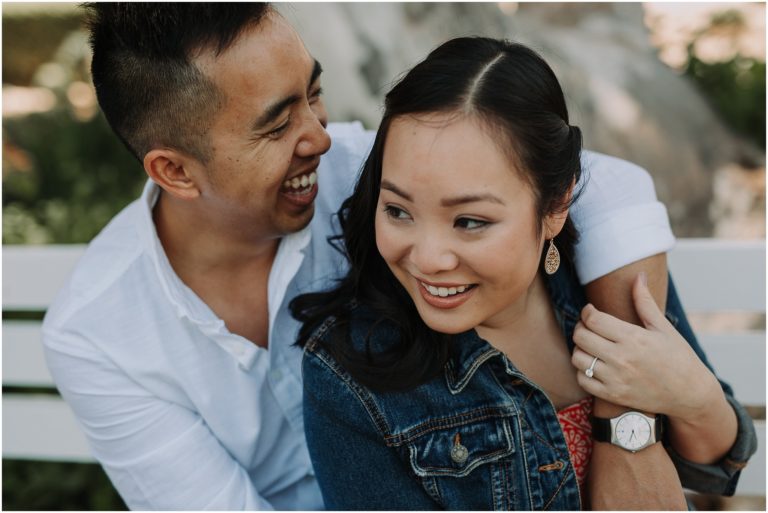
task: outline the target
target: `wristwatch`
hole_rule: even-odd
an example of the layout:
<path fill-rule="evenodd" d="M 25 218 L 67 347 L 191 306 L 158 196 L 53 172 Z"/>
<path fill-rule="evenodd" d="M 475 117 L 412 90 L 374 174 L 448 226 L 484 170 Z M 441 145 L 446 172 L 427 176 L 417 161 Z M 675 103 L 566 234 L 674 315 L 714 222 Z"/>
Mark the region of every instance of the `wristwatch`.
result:
<path fill-rule="evenodd" d="M 592 438 L 598 442 L 607 442 L 634 453 L 647 447 L 661 440 L 662 436 L 662 415 L 651 417 L 636 411 L 629 411 L 613 418 L 592 417 Z"/>

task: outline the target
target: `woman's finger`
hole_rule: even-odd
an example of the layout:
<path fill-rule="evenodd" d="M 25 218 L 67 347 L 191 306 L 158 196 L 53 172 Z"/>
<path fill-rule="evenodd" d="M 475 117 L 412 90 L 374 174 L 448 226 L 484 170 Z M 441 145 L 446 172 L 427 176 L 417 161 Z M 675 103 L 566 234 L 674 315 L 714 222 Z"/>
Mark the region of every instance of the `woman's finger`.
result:
<path fill-rule="evenodd" d="M 636 278 L 632 289 L 633 300 L 636 312 L 646 328 L 661 331 L 666 328 L 669 323 L 660 309 L 647 286 L 645 274 L 641 272 Z"/>
<path fill-rule="evenodd" d="M 589 354 L 600 357 L 603 361 L 612 361 L 617 349 L 615 342 L 607 339 L 591 330 L 580 321 L 576 326 L 573 335 L 573 340 L 577 347 Z"/>
<path fill-rule="evenodd" d="M 588 378 L 583 371 L 577 373 L 577 381 L 580 387 L 589 394 L 602 399 L 610 401 L 610 395 L 608 387 L 599 379 L 596 377 Z"/>
<path fill-rule="evenodd" d="M 612 373 L 607 363 L 599 357 L 586 352 L 577 347 L 573 351 L 571 362 L 577 372 L 593 379 L 597 379 L 605 384 L 609 383 L 612 377 Z M 591 372 L 586 372 L 591 369 Z"/>
<path fill-rule="evenodd" d="M 598 335 L 607 340 L 617 343 L 632 342 L 641 338 L 644 334 L 646 330 L 642 327 L 626 322 L 611 315 L 600 311 L 592 305 L 588 304 L 582 309 L 580 322 L 590 331 Z"/>

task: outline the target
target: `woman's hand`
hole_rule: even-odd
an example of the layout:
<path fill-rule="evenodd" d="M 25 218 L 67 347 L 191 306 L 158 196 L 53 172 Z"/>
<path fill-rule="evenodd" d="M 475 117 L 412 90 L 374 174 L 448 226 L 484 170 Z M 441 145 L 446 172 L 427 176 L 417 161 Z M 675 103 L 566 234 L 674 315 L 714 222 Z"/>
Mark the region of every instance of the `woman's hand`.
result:
<path fill-rule="evenodd" d="M 640 273 L 633 286 L 633 297 L 635 308 L 645 328 L 625 322 L 588 305 L 583 310 L 573 336 L 576 345 L 572 357 L 572 363 L 577 370 L 577 378 L 580 385 L 588 393 L 611 402 L 647 412 L 660 413 L 682 420 L 696 419 L 715 400 L 723 394 L 717 379 L 701 361 L 685 340 L 662 314 L 645 284 L 644 275 Z M 593 377 L 586 377 L 585 370 L 591 366 L 594 357 L 599 357 L 593 368 Z"/>

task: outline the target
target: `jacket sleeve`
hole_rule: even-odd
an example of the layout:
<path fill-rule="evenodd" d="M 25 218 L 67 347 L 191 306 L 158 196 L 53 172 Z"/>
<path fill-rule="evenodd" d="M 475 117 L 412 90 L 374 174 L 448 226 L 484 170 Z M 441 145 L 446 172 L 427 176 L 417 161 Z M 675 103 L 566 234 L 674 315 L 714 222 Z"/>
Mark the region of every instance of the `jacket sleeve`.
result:
<path fill-rule="evenodd" d="M 156 396 L 130 377 L 113 361 L 83 336 L 62 330 L 46 329 L 43 334 L 47 362 L 60 393 L 72 409 L 87 438 L 91 450 L 103 467 L 128 507 L 139 510 L 272 510 L 272 506 L 259 494 L 244 467 L 231 456 L 196 412 Z"/>
<path fill-rule="evenodd" d="M 304 422 L 309 451 L 326 507 L 330 510 L 432 510 L 441 508 L 430 497 L 393 448 L 386 446 L 381 423 L 386 421 L 372 409 L 371 403 L 366 410 L 364 391 L 347 376 L 324 351 L 315 352 L 307 350 L 304 355 L 303 366 L 304 388 Z"/>
<path fill-rule="evenodd" d="M 735 493 L 741 470 L 745 467 L 749 459 L 757 451 L 757 438 L 753 420 L 745 409 L 734 397 L 733 390 L 727 383 L 719 380 L 726 398 L 736 413 L 738 428 L 736 441 L 727 454 L 718 463 L 707 465 L 692 462 L 683 458 L 665 441 L 665 445 L 676 467 L 683 486 L 698 492 L 730 496 Z M 695 336 L 682 307 L 673 282 L 670 275 L 669 281 L 666 316 L 686 340 L 705 365 L 716 374 Z"/>
<path fill-rule="evenodd" d="M 674 448 L 667 445 L 667 449 L 674 464 L 684 487 L 703 493 L 718 494 L 728 496 L 734 495 L 741 471 L 757 448 L 757 441 L 753 421 L 742 405 L 726 392 L 726 398 L 733 408 L 736 414 L 738 423 L 738 432 L 736 441 L 729 451 L 718 463 L 709 465 L 699 464 L 685 459 L 675 452 Z"/>

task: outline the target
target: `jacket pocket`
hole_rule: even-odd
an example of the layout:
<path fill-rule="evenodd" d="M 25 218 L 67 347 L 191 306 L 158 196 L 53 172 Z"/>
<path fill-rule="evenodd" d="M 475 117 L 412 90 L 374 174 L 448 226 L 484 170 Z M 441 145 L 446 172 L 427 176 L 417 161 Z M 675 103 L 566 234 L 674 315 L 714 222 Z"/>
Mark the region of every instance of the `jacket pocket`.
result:
<path fill-rule="evenodd" d="M 410 463 L 415 474 L 422 477 L 437 477 L 442 476 L 463 477 L 468 475 L 476 468 L 487 463 L 497 461 L 515 452 L 515 444 L 509 417 L 488 417 L 478 420 L 472 420 L 426 430 L 418 436 L 411 439 L 407 444 L 410 456 Z"/>

